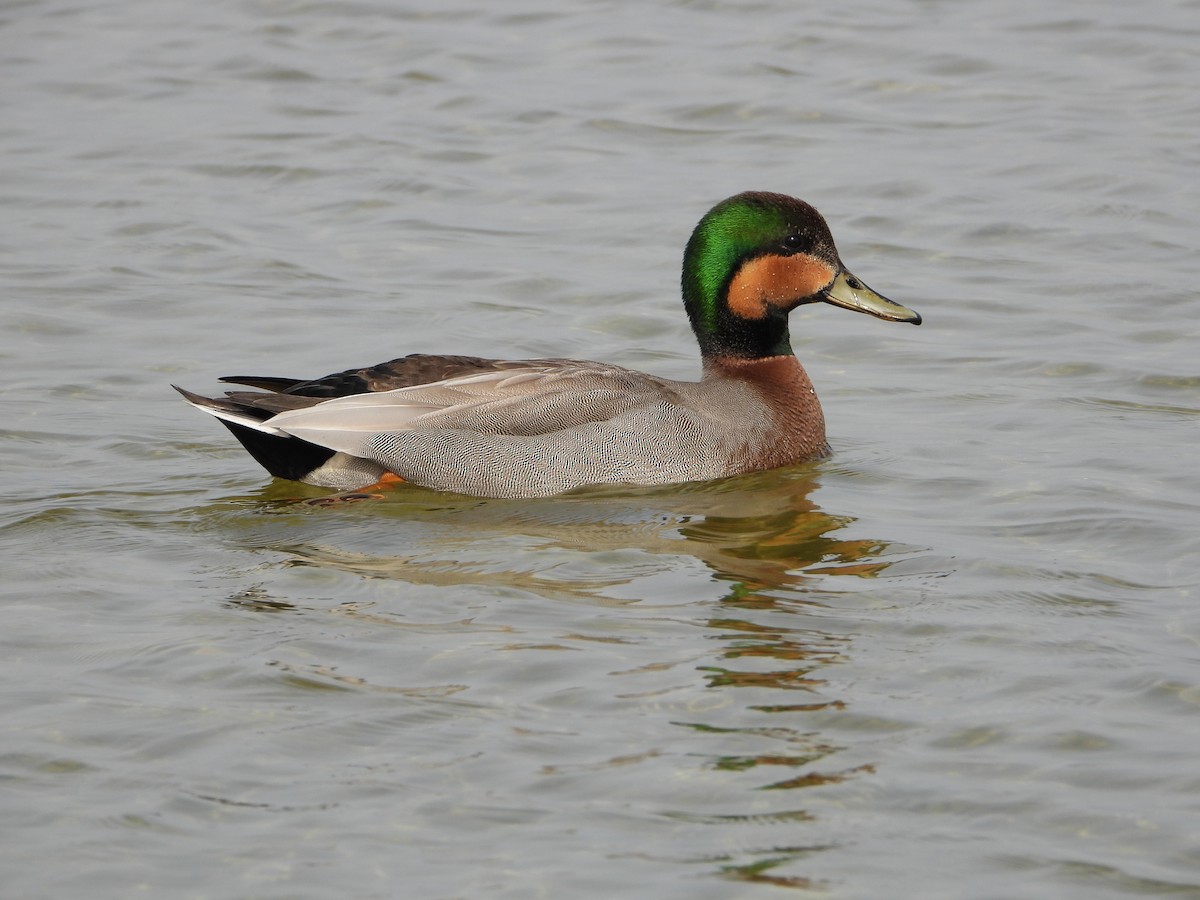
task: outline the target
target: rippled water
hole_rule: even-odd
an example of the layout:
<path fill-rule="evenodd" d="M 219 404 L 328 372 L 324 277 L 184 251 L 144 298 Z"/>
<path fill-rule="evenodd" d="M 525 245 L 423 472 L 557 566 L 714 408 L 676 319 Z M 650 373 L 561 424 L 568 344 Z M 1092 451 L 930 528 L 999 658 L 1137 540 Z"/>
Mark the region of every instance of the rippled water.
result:
<path fill-rule="evenodd" d="M 168 3 L 13 2 L 0 9 L 0 271 L 4 412 L 0 863 L 6 897 L 767 897 L 789 891 L 841 898 L 1200 897 L 1200 548 L 1198 294 L 1200 4 L 859 2 L 818 8 L 774 1 L 512 5 L 260 2 Z M 794 315 L 795 343 L 824 401 L 836 456 L 813 466 L 670 490 L 593 490 L 549 501 L 482 501 L 409 489 L 385 502 L 330 509 L 290 502 L 321 491 L 269 480 L 217 424 L 179 403 L 168 382 L 208 390 L 222 374 L 317 375 L 414 351 L 599 358 L 682 378 L 696 375 L 695 349 L 677 299 L 678 256 L 694 221 L 718 198 L 747 188 L 793 192 L 823 209 L 855 274 L 926 317 L 918 330 L 822 307 Z"/>

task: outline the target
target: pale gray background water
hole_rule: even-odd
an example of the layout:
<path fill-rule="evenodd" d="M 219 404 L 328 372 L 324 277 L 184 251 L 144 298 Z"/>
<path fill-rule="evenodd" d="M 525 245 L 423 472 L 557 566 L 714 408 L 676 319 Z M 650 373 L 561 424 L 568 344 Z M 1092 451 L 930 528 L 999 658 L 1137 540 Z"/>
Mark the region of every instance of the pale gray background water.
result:
<path fill-rule="evenodd" d="M 3 604 L 0 608 L 0 878 L 5 898 L 650 897 L 1029 898 L 1200 897 L 1200 363 L 1199 359 L 1200 7 L 1198 2 L 558 2 L 46 2 L 0 7 L 0 355 L 3 359 Z M 417 350 L 600 358 L 682 378 L 696 374 L 695 350 L 677 299 L 678 258 L 692 224 L 717 199 L 750 188 L 797 193 L 827 213 L 846 261 L 868 283 L 927 317 L 920 330 L 821 306 L 795 315 L 795 343 L 824 400 L 836 456 L 814 466 L 682 490 L 598 492 L 547 502 L 481 502 L 412 490 L 386 503 L 319 510 L 284 501 L 321 492 L 270 481 L 216 423 L 179 403 L 168 382 L 206 390 L 224 373 L 312 376 Z"/>

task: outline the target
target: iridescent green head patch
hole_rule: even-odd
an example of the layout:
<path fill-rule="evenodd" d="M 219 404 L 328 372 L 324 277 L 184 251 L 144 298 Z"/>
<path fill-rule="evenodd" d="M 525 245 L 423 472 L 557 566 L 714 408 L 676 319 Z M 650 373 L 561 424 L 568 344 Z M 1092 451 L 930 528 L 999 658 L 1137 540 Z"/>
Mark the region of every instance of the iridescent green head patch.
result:
<path fill-rule="evenodd" d="M 776 236 L 783 237 L 788 219 L 776 205 L 762 202 L 760 195 L 742 194 L 724 201 L 708 212 L 695 228 L 685 251 L 683 271 L 683 292 L 695 325 L 709 332 L 716 328 L 723 288 L 727 285 L 740 262 L 758 248 Z"/>
<path fill-rule="evenodd" d="M 806 252 L 836 265 L 837 254 L 824 219 L 807 203 L 785 195 L 765 192 L 747 192 L 730 198 L 718 204 L 703 217 L 693 232 L 684 254 L 682 286 L 685 304 L 698 336 L 712 336 L 719 327 L 723 312 L 724 292 L 741 264 L 755 256 L 770 253 Z"/>

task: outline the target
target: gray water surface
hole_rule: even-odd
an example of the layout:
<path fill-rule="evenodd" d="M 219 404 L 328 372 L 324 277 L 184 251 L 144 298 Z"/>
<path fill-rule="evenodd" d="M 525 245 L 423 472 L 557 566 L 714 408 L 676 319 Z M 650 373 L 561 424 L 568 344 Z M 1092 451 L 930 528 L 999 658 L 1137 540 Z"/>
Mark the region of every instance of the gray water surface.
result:
<path fill-rule="evenodd" d="M 44 2 L 0 7 L 0 358 L 4 361 L 0 620 L 0 879 L 6 897 L 384 898 L 599 897 L 1077 898 L 1200 897 L 1200 491 L 1199 476 L 1200 3 L 749 2 L 560 3 Z M 215 422 L 180 403 L 168 383 L 209 391 L 221 375 L 315 376 L 416 351 L 596 358 L 683 378 L 699 371 L 678 295 L 678 258 L 695 220 L 718 199 L 747 188 L 792 192 L 825 212 L 847 265 L 876 289 L 926 316 L 919 330 L 820 306 L 793 315 L 793 341 L 824 402 L 835 456 L 810 466 L 664 490 L 605 489 L 544 501 L 485 501 L 411 489 L 380 502 L 320 509 L 291 502 L 323 491 L 270 480 Z"/>

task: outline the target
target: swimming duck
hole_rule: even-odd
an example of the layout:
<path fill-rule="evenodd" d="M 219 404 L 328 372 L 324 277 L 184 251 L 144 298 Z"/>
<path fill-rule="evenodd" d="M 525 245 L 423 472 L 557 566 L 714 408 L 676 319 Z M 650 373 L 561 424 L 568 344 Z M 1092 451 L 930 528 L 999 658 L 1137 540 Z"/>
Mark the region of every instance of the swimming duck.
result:
<path fill-rule="evenodd" d="M 699 382 L 675 381 L 604 363 L 565 359 L 508 360 L 417 354 L 312 380 L 265 377 L 225 377 L 221 381 L 258 388 L 211 399 L 177 388 L 189 403 L 221 420 L 252 456 L 274 476 L 347 491 L 390 480 L 483 497 L 542 497 L 601 482 L 652 485 L 707 480 L 820 457 L 828 453 L 822 410 L 810 380 L 789 344 L 788 313 L 800 305 L 821 301 L 888 320 L 921 324 L 920 315 L 872 291 L 843 266 L 824 218 L 810 204 L 783 194 L 747 191 L 720 202 L 699 221 L 685 248 L 682 272 L 682 299 L 700 348 L 704 374 Z"/>

